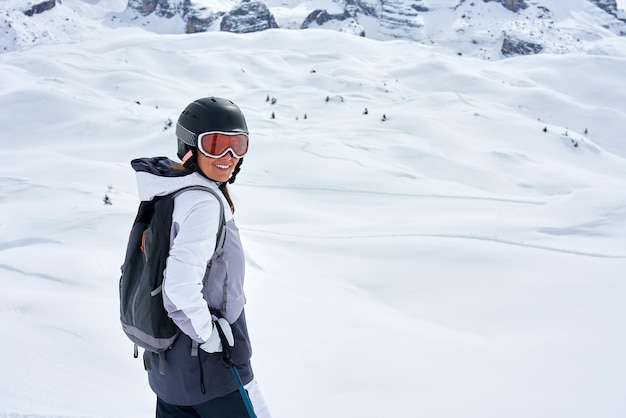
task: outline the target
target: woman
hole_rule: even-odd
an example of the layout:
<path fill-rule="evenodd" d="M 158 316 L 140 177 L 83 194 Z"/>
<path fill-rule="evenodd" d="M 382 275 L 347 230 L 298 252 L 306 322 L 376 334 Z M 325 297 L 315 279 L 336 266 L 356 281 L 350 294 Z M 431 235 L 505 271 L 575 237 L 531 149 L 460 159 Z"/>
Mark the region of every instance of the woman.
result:
<path fill-rule="evenodd" d="M 156 417 L 244 418 L 252 416 L 250 405 L 258 418 L 270 417 L 254 377 L 250 362 L 251 350 L 244 311 L 245 298 L 243 288 L 245 260 L 237 228 L 233 219 L 234 206 L 226 184 L 234 182 L 248 148 L 248 128 L 242 111 L 231 101 L 216 96 L 197 100 L 188 105 L 179 117 L 176 129 L 180 164 L 163 157 L 134 160 L 132 164 L 137 173 L 140 200 L 149 200 L 189 186 L 203 186 L 215 189 L 225 210 L 222 220 L 220 203 L 213 194 L 203 190 L 189 190 L 175 196 L 172 218 L 170 246 L 162 287 L 164 306 L 181 332 L 165 355 L 165 371 L 158 355 L 146 351 L 144 358 L 151 388 L 157 395 Z M 216 250 L 216 236 L 225 219 L 226 234 L 222 255 L 208 269 L 207 265 Z M 227 342 L 231 360 L 249 396 L 249 401 L 239 388 L 235 374 L 223 360 L 222 341 Z"/>

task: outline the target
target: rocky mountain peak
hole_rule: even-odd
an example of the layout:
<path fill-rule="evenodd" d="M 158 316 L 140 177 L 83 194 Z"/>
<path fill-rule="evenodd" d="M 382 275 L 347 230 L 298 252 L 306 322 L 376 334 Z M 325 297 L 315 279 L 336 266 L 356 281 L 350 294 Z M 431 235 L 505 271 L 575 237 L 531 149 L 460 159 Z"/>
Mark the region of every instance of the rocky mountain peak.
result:
<path fill-rule="evenodd" d="M 521 9 L 525 9 L 527 6 L 524 0 L 483 0 L 486 2 L 493 1 L 501 3 L 504 7 L 511 11 L 516 12 L 517 12 Z"/>
<path fill-rule="evenodd" d="M 26 16 L 32 16 L 36 14 L 39 14 L 51 9 L 56 6 L 56 0 L 46 0 L 35 4 L 29 8 L 23 11 Z"/>
<path fill-rule="evenodd" d="M 280 28 L 296 30 L 314 28 L 341 31 L 378 40 L 402 39 L 450 48 L 459 54 L 470 55 L 486 59 L 497 59 L 522 54 L 584 52 L 595 41 L 607 36 L 626 36 L 626 11 L 618 8 L 617 0 L 581 0 L 574 2 L 557 0 L 308 0 L 305 8 L 300 0 L 128 0 L 124 11 L 110 12 L 105 18 L 110 26 L 139 26 L 162 33 L 192 33 L 210 31 L 227 31 L 237 33 L 255 32 L 273 28 Z M 0 29 L 4 34 L 0 39 L 0 50 L 10 50 L 19 44 L 27 45 L 37 41 L 68 38 L 87 18 L 79 14 L 87 3 L 96 4 L 105 0 L 29 0 L 26 7 L 23 0 L 0 0 L 0 8 L 5 14 L 4 22 L 0 22 Z M 41 19 L 31 25 L 27 20 L 35 16 L 50 15 L 64 33 L 54 33 L 47 27 L 41 27 Z"/>
<path fill-rule="evenodd" d="M 243 2 L 224 15 L 221 21 L 220 30 L 225 31 L 239 33 L 244 33 L 255 32 L 279 27 L 274 17 L 267 6 L 263 3 L 259 1 L 243 0 Z"/>

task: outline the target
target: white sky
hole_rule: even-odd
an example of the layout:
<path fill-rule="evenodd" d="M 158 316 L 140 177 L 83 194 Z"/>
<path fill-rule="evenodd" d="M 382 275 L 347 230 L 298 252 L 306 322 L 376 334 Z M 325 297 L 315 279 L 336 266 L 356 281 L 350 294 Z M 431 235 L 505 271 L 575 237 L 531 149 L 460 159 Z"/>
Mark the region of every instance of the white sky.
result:
<path fill-rule="evenodd" d="M 118 324 L 117 285 L 126 239 L 138 204 L 130 160 L 140 156 L 175 155 L 174 131 L 164 128 L 188 102 L 207 94 L 231 98 L 244 109 L 252 135 L 250 152 L 233 189 L 237 220 L 247 254 L 247 315 L 254 348 L 253 366 L 275 417 L 493 418 L 622 417 L 624 412 L 626 307 L 624 303 L 626 259 L 626 146 L 622 140 L 626 117 L 626 81 L 623 77 L 626 38 L 605 40 L 618 56 L 545 54 L 490 63 L 403 41 L 385 43 L 329 31 L 270 31 L 242 36 L 220 33 L 160 36 L 137 30 L 102 31 L 101 40 L 34 47 L 0 55 L 0 148 L 4 158 L 0 173 L 0 322 L 4 341 L 0 364 L 0 417 L 152 417 L 155 404 L 142 368 Z M 265 101 L 267 94 L 277 99 L 275 106 Z M 106 193 L 114 204 L 102 204 Z"/>

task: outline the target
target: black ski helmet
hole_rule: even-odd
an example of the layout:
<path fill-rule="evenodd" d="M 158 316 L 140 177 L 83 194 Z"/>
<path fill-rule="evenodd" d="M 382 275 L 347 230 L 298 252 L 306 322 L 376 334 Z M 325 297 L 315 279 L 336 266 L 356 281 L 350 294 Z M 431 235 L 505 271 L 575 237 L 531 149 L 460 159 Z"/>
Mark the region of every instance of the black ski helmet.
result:
<path fill-rule="evenodd" d="M 178 147 L 177 156 L 184 161 L 185 166 L 195 171 L 197 170 L 196 159 L 198 140 L 198 135 L 205 132 L 217 131 L 226 132 L 239 132 L 248 134 L 248 129 L 244 115 L 237 105 L 227 99 L 212 96 L 196 100 L 188 105 L 183 111 L 177 120 L 176 132 Z M 239 161 L 228 183 L 234 182 L 236 174 L 238 173 L 244 158 Z M 191 150 L 193 156 L 188 162 L 185 158 Z"/>
<path fill-rule="evenodd" d="M 205 132 L 215 131 L 228 132 L 239 132 L 248 133 L 247 125 L 243 114 L 237 105 L 230 100 L 218 97 L 207 97 L 196 100 L 188 105 L 183 111 L 179 117 L 176 128 L 176 134 L 178 141 L 178 157 L 182 159 L 190 149 L 197 147 L 198 135 Z"/>

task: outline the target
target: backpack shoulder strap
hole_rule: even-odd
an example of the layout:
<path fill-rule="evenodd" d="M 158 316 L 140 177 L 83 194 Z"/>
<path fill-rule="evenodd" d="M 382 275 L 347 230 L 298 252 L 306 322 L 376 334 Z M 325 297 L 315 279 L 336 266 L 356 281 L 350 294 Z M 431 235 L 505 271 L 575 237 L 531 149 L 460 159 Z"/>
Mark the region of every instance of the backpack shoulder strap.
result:
<path fill-rule="evenodd" d="M 174 198 L 186 191 L 193 190 L 201 190 L 206 191 L 214 195 L 218 202 L 220 206 L 220 219 L 221 221 L 219 226 L 217 235 L 215 252 L 213 256 L 209 262 L 209 266 L 212 264 L 213 260 L 217 258 L 222 255 L 225 239 L 226 232 L 225 223 L 225 211 L 223 202 L 217 191 L 213 189 L 206 186 L 198 185 L 194 185 L 185 187 L 173 193 L 172 196 Z"/>

